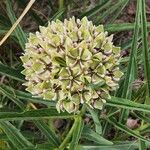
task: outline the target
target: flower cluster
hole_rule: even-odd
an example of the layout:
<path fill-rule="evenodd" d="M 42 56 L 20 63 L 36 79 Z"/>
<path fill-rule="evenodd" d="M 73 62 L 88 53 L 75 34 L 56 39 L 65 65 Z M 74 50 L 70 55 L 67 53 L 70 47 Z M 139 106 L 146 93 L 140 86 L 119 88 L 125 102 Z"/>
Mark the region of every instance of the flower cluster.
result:
<path fill-rule="evenodd" d="M 112 40 L 113 36 L 108 36 L 108 33 L 104 31 L 103 25 L 96 26 L 90 21 L 88 21 L 86 17 L 80 20 L 73 17 L 68 20 L 64 20 L 64 23 L 59 20 L 53 21 L 49 23 L 47 27 L 39 27 L 40 31 L 29 35 L 28 42 L 26 45 L 25 53 L 21 58 L 25 69 L 22 72 L 26 77 L 27 82 L 24 84 L 27 86 L 26 90 L 30 92 L 35 96 L 39 96 L 43 98 L 43 99 L 54 100 L 57 102 L 56 107 L 58 111 L 67 111 L 70 113 L 75 112 L 85 103 L 89 105 L 92 108 L 102 109 L 103 104 L 106 100 L 110 98 L 109 91 L 115 90 L 118 86 L 118 82 L 123 73 L 119 69 L 120 48 L 113 45 Z"/>

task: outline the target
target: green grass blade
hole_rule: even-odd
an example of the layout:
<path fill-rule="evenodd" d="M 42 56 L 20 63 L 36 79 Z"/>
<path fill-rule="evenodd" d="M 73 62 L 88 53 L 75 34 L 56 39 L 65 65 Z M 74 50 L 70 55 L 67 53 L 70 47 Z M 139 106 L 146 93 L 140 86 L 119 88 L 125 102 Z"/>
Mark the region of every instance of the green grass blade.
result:
<path fill-rule="evenodd" d="M 113 125 L 120 130 L 125 132 L 129 135 L 133 136 L 140 139 L 141 140 L 146 142 L 150 142 L 150 140 L 147 139 L 142 136 L 134 131 L 128 128 L 124 125 L 115 120 L 113 117 L 109 117 L 111 118 L 107 118 L 107 121 Z"/>
<path fill-rule="evenodd" d="M 132 91 L 131 87 L 132 82 L 136 79 L 137 73 L 137 69 L 136 65 L 137 66 L 136 62 L 137 56 L 138 40 L 139 31 L 140 21 L 140 13 L 141 11 L 140 6 L 141 4 L 139 0 L 137 3 L 137 7 L 135 23 L 133 38 L 131 49 L 129 61 L 126 74 L 125 73 L 125 78 L 123 88 L 122 97 L 125 98 L 130 99 L 131 97 Z M 129 113 L 128 110 L 124 109 L 123 109 L 121 113 L 120 122 L 125 122 L 127 118 Z"/>
<path fill-rule="evenodd" d="M 13 95 L 7 92 L 8 91 L 3 90 L 3 89 L 0 85 L 0 93 L 1 93 L 6 96 L 11 100 L 18 106 L 22 109 L 25 109 L 24 103 L 17 98 L 18 97 L 12 96 Z M 9 90 L 11 90 L 10 87 Z M 12 92 L 14 95 L 13 91 Z"/>
<path fill-rule="evenodd" d="M 103 145 L 93 145 L 95 144 L 87 145 L 89 144 L 85 145 L 81 145 L 77 147 L 79 148 L 76 150 L 137 150 L 139 146 L 139 142 L 135 141 L 134 143 L 134 141 L 130 142 L 125 142 L 121 141 L 123 142 L 116 143 L 113 145 L 108 146 L 107 144 L 107 146 Z M 148 142 L 146 142 L 146 147 L 148 148 L 150 147 L 150 143 Z"/>
<path fill-rule="evenodd" d="M 38 121 L 34 120 L 34 124 L 39 128 L 37 129 L 40 129 L 43 134 L 47 137 L 48 141 L 54 145 L 54 146 L 58 148 L 60 144 L 60 141 L 53 131 L 50 129 L 48 125 L 43 122 L 39 120 Z"/>
<path fill-rule="evenodd" d="M 112 142 L 107 140 L 101 136 L 99 136 L 101 135 L 97 133 L 88 127 L 84 127 L 82 133 L 82 138 L 89 139 L 87 140 L 92 141 L 102 145 L 113 145 L 113 143 Z"/>
<path fill-rule="evenodd" d="M 30 120 L 32 120 L 35 124 L 38 127 L 47 138 L 49 140 L 49 142 L 51 142 L 55 147 L 58 147 L 59 144 L 58 140 L 59 141 L 55 134 L 50 130 L 50 128 L 46 125 L 47 124 L 42 121 L 42 120 L 39 120 L 37 121 L 33 119 L 33 120 L 31 119 Z M 22 103 L 22 101 L 19 100 L 16 96 L 15 94 L 10 87 L 7 87 L 11 91 L 11 93 L 8 92 L 8 91 L 5 90 L 0 87 L 0 91 L 3 92 L 3 94 L 5 94 L 9 99 L 13 100 L 23 111 L 25 108 L 24 104 Z M 2 119 L 3 118 L 3 119 L 5 120 L 5 119 L 4 119 L 6 117 L 6 121 L 7 119 L 9 120 L 8 118 L 5 116 L 5 114 L 3 114 L 3 112 L 1 110 L 0 115 L 4 115 L 4 118 L 3 117 L 1 118 L 0 116 L 0 119 Z M 10 120 L 15 120 L 15 116 L 10 116 L 10 117 L 13 117 L 13 119 L 10 118 Z M 17 118 L 17 120 L 21 120 L 22 121 L 23 119 L 22 118 Z M 8 116 L 9 116 L 9 114 L 12 114 L 12 112 L 8 112 Z M 30 118 L 30 115 L 28 115 L 27 120 Z M 37 118 L 35 118 L 36 120 Z M 55 112 L 58 113 L 58 112 Z M 7 111 L 5 110 L 5 111 Z M 37 115 L 38 116 L 38 114 Z M 14 113 L 14 112 L 13 112 Z M 34 113 L 35 113 L 35 112 Z M 19 115 L 19 114 L 18 114 Z M 22 114 L 21 114 L 22 115 Z"/>
<path fill-rule="evenodd" d="M 55 21 L 60 18 L 61 18 L 65 11 L 65 9 L 63 7 L 62 9 L 57 11 L 50 19 L 49 21 Z"/>
<path fill-rule="evenodd" d="M 98 24 L 103 21 L 104 21 L 104 19 L 108 17 L 110 14 L 114 13 L 114 11 L 120 7 L 122 3 L 123 2 L 117 2 L 117 3 L 108 8 L 103 14 L 99 15 L 96 19 L 96 23 L 94 24 Z"/>
<path fill-rule="evenodd" d="M 76 116 L 72 114 L 69 114 L 65 112 L 57 113 L 59 112 L 55 109 L 49 108 L 45 108 L 41 109 L 33 110 L 21 112 L 7 112 L 5 111 L 0 113 L 0 121 L 4 121 L 17 120 L 38 120 L 42 118 L 72 118 Z"/>
<path fill-rule="evenodd" d="M 98 134 L 102 134 L 102 128 L 98 115 L 98 113 L 89 107 L 87 107 L 91 115 L 95 125 L 95 130 Z"/>
<path fill-rule="evenodd" d="M 31 102 L 44 104 L 48 106 L 55 106 L 55 102 L 54 101 L 46 100 L 41 99 L 43 98 L 33 97 L 30 93 L 19 91 L 20 90 L 16 90 L 11 87 L 7 86 L 3 84 L 1 84 L 0 87 L 0 92 L 4 94 L 10 98 L 10 99 L 13 98 L 21 99 L 28 102 Z"/>
<path fill-rule="evenodd" d="M 146 145 L 144 141 L 139 140 L 139 150 L 147 150 Z"/>
<path fill-rule="evenodd" d="M 129 0 L 126 0 L 122 1 L 122 2 L 121 6 L 117 9 L 113 16 L 109 19 L 109 23 L 112 24 L 117 18 L 121 13 L 126 6 L 128 4 Z"/>
<path fill-rule="evenodd" d="M 49 0 L 47 1 L 49 6 L 52 10 L 54 12 L 55 11 L 54 8 L 53 4 L 51 0 Z"/>
<path fill-rule="evenodd" d="M 19 150 L 25 148 L 30 147 L 34 147 L 32 143 L 31 143 L 22 135 L 18 129 L 9 122 L 0 122 L 0 126 L 3 130 L 11 142 L 14 146 L 15 147 Z"/>
<path fill-rule="evenodd" d="M 43 20 L 40 18 L 38 14 L 36 14 L 36 12 L 31 8 L 29 11 L 30 16 L 34 19 L 32 20 L 35 20 L 38 25 L 44 25 L 45 24 Z M 24 6 L 28 5 L 27 4 L 27 1 L 21 0 L 17 0 L 19 5 Z"/>
<path fill-rule="evenodd" d="M 148 116 L 141 114 L 143 113 L 136 112 L 131 113 L 136 117 L 142 120 L 146 123 L 150 123 L 150 118 Z"/>
<path fill-rule="evenodd" d="M 150 97 L 149 99 L 150 95 L 150 67 L 149 63 L 150 59 L 149 56 L 148 43 L 148 39 L 147 39 L 148 37 L 147 26 L 146 11 L 145 0 L 140 0 L 141 4 L 141 21 L 142 37 L 142 44 L 143 50 L 144 66 L 144 70 L 145 80 L 147 84 L 146 99 L 146 103 L 149 104 L 150 104 Z"/>
<path fill-rule="evenodd" d="M 146 113 L 146 112 L 149 113 L 150 113 L 150 105 L 142 104 L 131 101 L 127 99 L 119 98 L 115 97 L 111 97 L 111 100 L 107 100 L 106 103 L 106 105 L 116 107 L 124 108 L 134 110 L 142 111 Z"/>
<path fill-rule="evenodd" d="M 84 13 L 82 13 L 79 17 L 79 18 L 83 18 L 85 16 L 89 17 L 88 18 L 92 17 L 98 13 L 99 12 L 103 10 L 111 4 L 112 0 L 108 0 L 110 1 L 105 2 L 101 4 L 101 3 L 96 6 L 93 8 Z"/>
<path fill-rule="evenodd" d="M 105 30 L 109 32 L 117 32 L 126 31 L 133 30 L 135 25 L 135 23 L 122 23 L 118 24 L 111 24 L 105 25 Z M 150 22 L 147 22 L 147 27 L 150 28 Z"/>
<path fill-rule="evenodd" d="M 16 38 L 17 36 L 20 45 L 23 50 L 25 47 L 26 39 L 27 41 L 26 35 L 23 31 L 21 27 L 19 26 L 21 25 L 18 25 L 15 30 Z M 7 14 L 10 19 L 12 24 L 15 23 L 16 19 L 17 20 L 14 12 L 12 7 L 13 5 L 12 0 L 6 0 L 6 4 Z"/>
<path fill-rule="evenodd" d="M 4 75 L 16 80 L 23 82 L 25 81 L 24 78 L 24 74 L 23 76 L 20 72 L 20 70 L 17 70 L 5 65 L 1 63 L 0 64 L 0 74 Z"/>
<path fill-rule="evenodd" d="M 136 20 L 134 30 L 133 40 L 132 43 L 130 56 L 129 63 L 128 65 L 126 74 L 124 83 L 124 87 L 122 95 L 122 97 L 126 98 L 130 98 L 131 94 L 131 91 L 133 91 L 128 88 L 130 87 L 132 82 L 135 80 L 136 76 L 136 73 L 137 75 L 135 68 L 136 70 L 135 66 L 137 65 L 136 62 L 137 54 L 138 36 L 139 32 L 140 20 L 140 12 L 141 10 L 139 9 L 140 3 L 137 4 L 137 9 Z"/>
<path fill-rule="evenodd" d="M 79 117 L 75 118 L 75 124 L 73 134 L 72 140 L 69 147 L 69 150 L 76 150 L 77 144 L 78 146 L 79 139 L 80 139 L 84 124 L 82 119 L 79 115 Z"/>

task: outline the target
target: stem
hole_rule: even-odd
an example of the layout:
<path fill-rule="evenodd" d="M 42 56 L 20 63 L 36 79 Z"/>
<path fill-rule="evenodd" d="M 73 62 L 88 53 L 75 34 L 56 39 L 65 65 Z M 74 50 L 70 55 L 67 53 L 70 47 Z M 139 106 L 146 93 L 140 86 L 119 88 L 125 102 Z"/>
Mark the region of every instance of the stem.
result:
<path fill-rule="evenodd" d="M 63 9 L 64 7 L 64 0 L 59 0 L 59 10 Z"/>
<path fill-rule="evenodd" d="M 74 123 L 69 132 L 64 140 L 61 144 L 59 148 L 60 150 L 64 150 L 62 149 L 66 148 L 66 146 L 71 137 L 76 124 L 75 125 L 75 120 Z"/>

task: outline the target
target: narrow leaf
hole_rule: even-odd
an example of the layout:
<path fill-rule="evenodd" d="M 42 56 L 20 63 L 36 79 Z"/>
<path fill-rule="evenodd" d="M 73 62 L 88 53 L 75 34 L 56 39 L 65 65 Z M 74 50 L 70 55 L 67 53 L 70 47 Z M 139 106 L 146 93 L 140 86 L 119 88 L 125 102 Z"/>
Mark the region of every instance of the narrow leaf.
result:
<path fill-rule="evenodd" d="M 82 133 L 82 137 L 89 140 L 90 141 L 92 141 L 102 145 L 111 145 L 114 144 L 110 141 L 109 141 L 101 136 L 97 133 L 91 129 L 87 127 L 84 127 Z"/>
<path fill-rule="evenodd" d="M 12 68 L 5 65 L 0 62 L 0 74 L 4 75 L 16 80 L 23 82 L 24 80 L 24 74 L 23 76 L 20 72 L 20 70 L 17 70 Z"/>
<path fill-rule="evenodd" d="M 20 26 L 19 24 L 16 28 L 15 33 L 17 38 L 18 38 L 20 46 L 22 47 L 23 50 L 25 47 L 26 39 L 27 41 L 26 35 L 23 31 L 21 27 Z M 12 7 L 13 5 L 12 0 L 6 0 L 6 7 L 8 16 L 10 19 L 12 24 L 14 24 L 17 19 L 14 12 Z"/>
<path fill-rule="evenodd" d="M 141 111 L 145 112 L 150 113 L 150 105 L 147 105 L 134 102 L 127 99 L 119 98 L 115 97 L 111 97 L 111 100 L 107 100 L 106 103 L 106 105 L 116 107 L 124 108 L 128 109 Z"/>
<path fill-rule="evenodd" d="M 77 117 L 76 119 L 75 117 L 75 127 L 74 128 L 72 140 L 69 147 L 69 150 L 76 150 L 77 144 L 78 146 L 79 139 L 80 139 L 84 124 L 83 125 L 83 121 L 81 117 Z"/>
<path fill-rule="evenodd" d="M 28 141 L 19 131 L 18 129 L 9 122 L 0 122 L 0 126 L 3 130 L 7 136 L 14 146 L 15 147 L 19 150 L 27 147 L 33 147 L 33 144 Z"/>
<path fill-rule="evenodd" d="M 141 140 L 146 142 L 150 142 L 150 140 L 147 139 L 142 136 L 134 131 L 128 128 L 124 125 L 115 120 L 113 117 L 109 117 L 111 118 L 107 118 L 107 121 L 113 125 L 120 130 L 125 132 L 129 135 L 133 136 L 140 139 Z"/>
<path fill-rule="evenodd" d="M 65 112 L 58 113 L 56 109 L 48 108 L 44 108 L 42 109 L 32 110 L 19 113 L 20 112 L 12 112 L 14 113 L 10 112 L 0 112 L 0 121 L 21 120 L 38 120 L 42 118 L 71 118 L 75 117 L 75 115 L 69 114 Z"/>
<path fill-rule="evenodd" d="M 98 113 L 89 107 L 87 107 L 93 119 L 95 125 L 95 129 L 98 134 L 102 134 L 102 128 L 98 115 Z"/>

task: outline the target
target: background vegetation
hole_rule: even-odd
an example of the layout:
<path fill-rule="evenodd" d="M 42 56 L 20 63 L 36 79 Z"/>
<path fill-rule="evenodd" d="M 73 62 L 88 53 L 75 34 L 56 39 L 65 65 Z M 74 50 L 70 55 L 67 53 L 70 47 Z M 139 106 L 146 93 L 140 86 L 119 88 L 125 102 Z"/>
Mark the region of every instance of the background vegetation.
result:
<path fill-rule="evenodd" d="M 65 149 L 76 150 L 132 150 L 137 149 L 144 150 L 150 147 L 150 79 L 149 48 L 148 36 L 150 24 L 147 19 L 150 19 L 150 4 L 149 0 L 85 0 L 82 1 L 78 0 L 31 0 L 29 5 L 29 0 L 0 0 L 0 39 L 2 39 L 13 25 L 14 32 L 11 33 L 6 41 L 2 40 L 0 45 L 0 150 L 61 150 Z M 114 41 L 115 45 L 120 46 L 122 50 L 121 54 L 122 56 L 120 68 L 125 73 L 120 83 L 120 88 L 112 94 L 111 100 L 108 100 L 102 111 L 94 110 L 88 108 L 79 115 L 64 113 L 57 113 L 54 102 L 33 97 L 23 89 L 25 88 L 22 84 L 24 81 L 24 76 L 20 73 L 23 68 L 21 62 L 20 57 L 23 52 L 29 32 L 33 32 L 37 30 L 39 25 L 46 25 L 48 21 L 59 19 L 63 20 L 72 16 L 79 18 L 86 16 L 96 24 L 105 24 L 105 30 L 114 34 Z M 27 5 L 25 17 L 19 19 L 20 25 L 15 23 L 24 10 Z"/>

